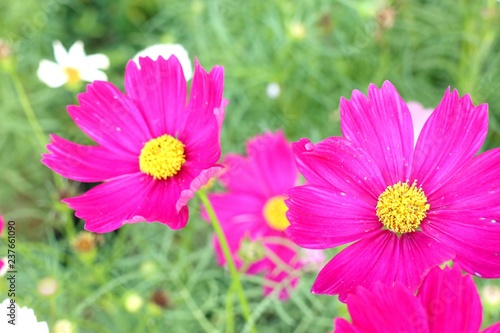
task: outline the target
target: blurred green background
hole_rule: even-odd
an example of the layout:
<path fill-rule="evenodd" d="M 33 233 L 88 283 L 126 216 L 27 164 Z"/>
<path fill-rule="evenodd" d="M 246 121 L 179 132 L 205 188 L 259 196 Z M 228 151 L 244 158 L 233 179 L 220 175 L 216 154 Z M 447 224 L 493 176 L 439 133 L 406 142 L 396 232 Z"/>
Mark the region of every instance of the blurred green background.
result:
<path fill-rule="evenodd" d="M 349 97 L 354 88 L 365 92 L 369 83 L 381 84 L 386 79 L 392 81 L 406 101 L 417 101 L 430 108 L 437 104 L 448 86 L 471 95 L 475 103 L 488 103 L 490 112 L 490 130 L 483 149 L 498 147 L 500 142 L 500 3 L 495 1 L 349 1 L 319 0 L 290 2 L 286 0 L 252 1 L 218 0 L 169 1 L 137 0 L 25 0 L 0 2 L 0 36 L 12 49 L 11 58 L 1 60 L 0 83 L 1 116 L 0 127 L 0 213 L 18 223 L 18 303 L 34 308 L 39 320 L 47 320 L 52 331 L 57 320 L 69 319 L 80 332 L 211 332 L 224 330 L 225 298 L 229 283 L 226 273 L 216 265 L 211 249 L 209 226 L 198 218 L 197 202 L 192 203 L 191 220 L 186 229 L 175 232 L 161 225 L 135 224 L 99 238 L 97 247 L 87 252 L 77 251 L 66 208 L 58 200 L 84 190 L 79 184 L 65 181 L 56 189 L 52 173 L 39 162 L 42 149 L 24 113 L 20 94 L 24 91 L 46 135 L 53 133 L 78 142 L 89 142 L 65 112 L 66 105 L 76 104 L 76 91 L 49 88 L 37 79 L 36 70 L 41 59 L 53 60 L 52 41 L 60 39 L 67 49 L 77 40 L 84 41 L 87 54 L 104 53 L 110 58 L 109 80 L 122 89 L 125 63 L 139 51 L 148 46 L 160 43 L 180 43 L 208 69 L 217 64 L 225 67 L 225 97 L 230 101 L 222 134 L 223 152 L 243 152 L 246 139 L 266 130 L 283 129 L 291 141 L 306 137 L 314 141 L 340 134 L 338 105 L 340 96 Z M 262 298 L 259 277 L 244 277 L 245 284 L 260 332 L 324 332 L 332 329 L 332 317 L 346 315 L 344 306 L 331 297 L 310 295 L 308 291 L 315 277 L 313 273 L 305 273 L 297 290 L 287 303 Z M 483 299 L 485 324 L 500 320 L 500 282 L 478 281 L 480 289 L 490 284 Z M 277 98 L 268 98 L 266 88 L 272 81 L 280 85 L 281 93 Z M 47 284 L 56 286 L 55 292 L 44 295 Z M 4 280 L 0 285 L 0 295 L 6 295 Z M 238 331 L 248 330 L 238 321 Z M 132 299 L 137 307 L 128 308 Z"/>

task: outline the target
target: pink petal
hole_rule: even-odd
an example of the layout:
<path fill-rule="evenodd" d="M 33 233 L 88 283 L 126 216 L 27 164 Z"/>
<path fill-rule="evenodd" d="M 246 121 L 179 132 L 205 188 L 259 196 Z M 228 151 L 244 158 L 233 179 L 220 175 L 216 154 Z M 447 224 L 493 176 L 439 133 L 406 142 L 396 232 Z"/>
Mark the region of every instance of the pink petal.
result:
<path fill-rule="evenodd" d="M 301 266 L 298 255 L 297 249 L 293 249 L 288 246 L 274 243 L 268 243 L 264 240 L 266 249 L 279 259 L 281 262 L 277 263 L 270 257 L 268 264 L 267 271 L 264 276 L 264 278 L 278 285 L 274 288 L 268 286 L 264 286 L 264 295 L 268 295 L 273 292 L 277 292 L 278 299 L 282 300 L 286 300 L 290 297 L 290 293 L 297 285 L 299 280 L 298 277 L 298 270 Z M 286 242 L 285 237 L 282 242 Z M 276 287 L 280 290 L 275 291 Z"/>
<path fill-rule="evenodd" d="M 452 269 L 445 267 L 442 271 L 438 266 L 429 272 L 418 292 L 418 297 L 424 307 L 427 314 L 429 326 L 431 332 L 453 332 L 474 333 L 478 332 L 481 325 L 482 313 L 482 309 L 479 296 L 471 276 L 461 276 L 460 268 L 456 267 Z"/>
<path fill-rule="evenodd" d="M 445 185 L 429 197 L 431 208 L 427 217 L 428 222 L 422 224 L 422 230 L 447 246 L 457 254 L 456 260 L 466 272 L 484 277 L 493 278 L 500 277 L 500 180 L 499 176 L 500 154 L 500 149 L 494 149 L 479 155 L 471 160 L 458 172 L 449 179 Z"/>
<path fill-rule="evenodd" d="M 3 218 L 2 214 L 1 216 L 0 214 L 0 236 L 2 235 L 5 225 Z"/>
<path fill-rule="evenodd" d="M 176 209 L 179 210 L 184 206 L 188 204 L 189 200 L 191 200 L 195 194 L 200 188 L 208 183 L 212 177 L 215 177 L 223 168 L 222 166 L 218 165 L 202 171 L 191 181 L 189 188 L 182 190 L 179 198 L 176 204 Z"/>
<path fill-rule="evenodd" d="M 496 323 L 482 331 L 482 333 L 500 333 L 500 322 Z"/>
<path fill-rule="evenodd" d="M 256 239 L 264 235 L 269 228 L 264 219 L 262 212 L 265 203 L 264 199 L 243 193 L 232 193 L 228 194 L 213 194 L 209 195 L 209 199 L 216 213 L 217 217 L 221 224 L 229 244 L 232 253 L 236 257 L 242 239 L 246 237 L 251 237 L 251 239 Z M 219 264 L 224 265 L 225 261 L 217 240 L 215 244 Z M 238 266 L 241 266 L 241 261 L 239 261 Z"/>
<path fill-rule="evenodd" d="M 442 100 L 425 124 L 419 137 L 415 150 L 412 171 L 410 179 L 415 179 L 423 186 L 425 193 L 429 195 L 440 187 L 456 172 L 478 152 L 486 136 L 488 125 L 487 105 L 485 104 L 474 107 L 469 95 L 460 98 L 456 89 L 451 94 L 448 88 Z"/>
<path fill-rule="evenodd" d="M 175 207 L 175 203 L 180 194 L 179 186 L 174 178 L 163 181 L 156 181 L 151 177 L 141 173 L 136 174 L 124 176 L 99 185 L 80 196 L 64 199 L 69 206 L 76 211 L 75 215 L 86 221 L 85 228 L 90 231 L 101 233 L 113 231 L 119 228 L 126 223 L 134 223 L 139 221 L 156 222 L 166 224 L 173 229 L 183 228 L 187 224 L 188 210 L 185 205 L 179 212 Z"/>
<path fill-rule="evenodd" d="M 387 230 L 381 230 L 347 247 L 334 257 L 323 269 L 319 274 L 312 288 L 312 293 L 332 294 L 339 294 L 339 299 L 343 301 L 348 294 L 354 292 L 357 286 L 371 287 L 377 280 L 389 286 L 396 282 L 403 284 L 411 291 L 415 291 L 425 272 L 429 269 L 449 259 L 450 255 L 446 248 L 419 232 L 404 234 L 400 236 Z"/>
<path fill-rule="evenodd" d="M 344 319 L 342 318 L 335 318 L 334 321 L 334 327 L 335 329 L 333 333 L 371 333 L 358 330 L 355 326 Z"/>
<path fill-rule="evenodd" d="M 347 294 L 355 292 L 358 286 L 365 286 L 369 288 L 377 281 L 381 281 L 386 284 L 390 285 L 394 282 L 399 263 L 399 247 L 398 236 L 394 233 L 384 230 L 380 230 L 360 240 L 344 249 L 338 254 L 321 270 L 314 283 L 311 292 L 317 294 L 325 294 L 332 295 L 339 294 L 340 301 L 345 301 Z"/>
<path fill-rule="evenodd" d="M 486 212 L 473 210 L 453 211 L 442 210 L 434 212 L 427 217 L 427 222 L 422 225 L 422 230 L 428 235 L 441 243 L 456 254 L 454 261 L 460 264 L 463 270 L 484 278 L 500 278 L 500 250 L 499 246 L 500 242 L 500 227 L 493 217 Z"/>
<path fill-rule="evenodd" d="M 68 112 L 80 129 L 96 142 L 110 150 L 115 151 L 120 155 L 134 155 L 138 157 L 145 142 L 149 141 L 152 137 L 144 119 L 134 103 L 109 82 L 95 81 L 91 84 L 87 85 L 87 92 L 77 95 L 81 106 L 68 106 Z"/>
<path fill-rule="evenodd" d="M 422 306 L 416 297 L 404 286 L 397 284 L 391 287 L 386 286 L 381 283 L 376 283 L 370 290 L 362 287 L 358 289 L 356 295 L 349 295 L 346 302 L 351 316 L 353 325 L 359 332 L 374 333 L 424 333 L 429 332 L 425 312 Z M 438 332 L 454 332 L 452 331 L 435 331 Z"/>
<path fill-rule="evenodd" d="M 353 91 L 350 102 L 341 97 L 340 104 L 341 127 L 344 137 L 358 147 L 362 148 L 371 158 L 374 164 L 380 168 L 384 182 L 384 188 L 400 181 L 406 181 L 409 177 L 413 148 L 413 129 L 411 117 L 408 108 L 393 85 L 389 81 L 385 81 L 380 90 L 372 83 L 368 89 L 368 99 L 358 90 Z"/>
<path fill-rule="evenodd" d="M 298 173 L 293 156 L 290 144 L 286 140 L 282 132 L 279 131 L 275 133 L 268 133 L 257 136 L 247 143 L 247 148 L 248 158 L 244 158 L 238 155 L 227 155 L 223 163 L 227 165 L 227 170 L 221 177 L 221 179 L 230 191 L 250 193 L 268 199 L 274 196 L 283 194 L 287 190 L 295 185 L 298 177 Z"/>
<path fill-rule="evenodd" d="M 286 201 L 288 208 L 287 217 L 291 225 L 286 229 L 286 233 L 295 243 L 304 248 L 319 249 L 330 248 L 366 237 L 369 233 L 382 228 L 382 224 L 378 221 L 374 207 L 348 194 L 309 185 L 291 188 L 286 194 L 290 197 Z"/>
<path fill-rule="evenodd" d="M 160 56 L 155 62 L 149 58 L 139 58 L 140 70 L 134 61 L 130 60 L 126 66 L 125 79 L 125 89 L 128 95 L 138 107 L 140 111 L 147 120 L 149 128 L 153 138 L 166 134 L 177 137 L 179 130 L 183 128 L 187 114 L 186 110 L 186 82 L 181 65 L 175 56 L 171 55 L 166 61 Z"/>
<path fill-rule="evenodd" d="M 221 151 L 220 146 L 220 135 L 221 127 L 227 101 L 222 99 L 224 76 L 223 68 L 216 66 L 208 75 L 200 65 L 197 60 L 195 63 L 195 72 L 192 85 L 190 100 L 186 112 L 186 119 L 183 130 L 179 134 L 178 138 L 186 145 L 186 153 L 188 161 L 194 161 L 205 168 L 217 162 L 220 156 Z"/>
<path fill-rule="evenodd" d="M 90 146 L 80 145 L 66 140 L 55 135 L 51 135 L 51 142 L 47 147 L 49 154 L 43 154 L 42 164 L 43 163 L 54 171 L 63 176 L 70 179 L 83 182 L 99 182 L 126 174 L 139 172 L 138 156 L 119 151 L 111 151 L 104 147 L 100 146 Z"/>
<path fill-rule="evenodd" d="M 375 163 L 367 153 L 344 138 L 336 137 L 330 137 L 316 144 L 312 144 L 309 140 L 303 139 L 292 144 L 292 148 L 295 155 L 299 170 L 304 176 L 309 184 L 325 187 L 330 187 L 336 191 L 343 192 L 364 201 L 375 208 L 379 196 L 386 188 L 380 171 Z"/>

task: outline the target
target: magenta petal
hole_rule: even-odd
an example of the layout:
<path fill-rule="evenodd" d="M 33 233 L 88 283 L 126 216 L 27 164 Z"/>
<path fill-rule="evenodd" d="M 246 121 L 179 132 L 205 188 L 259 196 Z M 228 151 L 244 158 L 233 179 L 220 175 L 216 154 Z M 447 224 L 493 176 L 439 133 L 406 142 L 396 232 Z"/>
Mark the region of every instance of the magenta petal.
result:
<path fill-rule="evenodd" d="M 117 177 L 125 174 L 129 174 L 139 172 L 139 168 L 138 157 L 124 152 L 120 154 L 116 151 L 111 151 L 102 146 L 87 146 L 74 143 L 66 140 L 55 135 L 51 135 L 51 142 L 47 147 L 49 153 L 43 155 L 42 163 L 43 163 L 54 171 L 66 178 L 83 182 L 98 182 Z"/>
<path fill-rule="evenodd" d="M 400 252 L 399 267 L 396 276 L 396 280 L 407 287 L 411 290 L 416 290 L 421 283 L 423 278 L 428 271 L 432 268 L 454 258 L 454 252 L 450 251 L 447 247 L 421 232 L 413 232 L 415 233 L 404 234 L 400 236 Z"/>
<path fill-rule="evenodd" d="M 394 233 L 385 230 L 381 230 L 350 245 L 338 254 L 321 270 L 314 283 L 311 292 L 317 294 L 327 294 L 332 295 L 339 294 L 339 300 L 344 301 L 347 295 L 354 292 L 358 286 L 362 286 L 371 287 L 377 280 L 391 286 L 395 279 L 399 264 L 399 247 L 398 236 Z"/>
<path fill-rule="evenodd" d="M 286 140 L 282 132 L 279 131 L 275 133 L 267 133 L 257 136 L 248 142 L 247 147 L 248 159 L 234 154 L 227 155 L 223 163 L 227 166 L 227 170 L 220 178 L 230 191 L 248 193 L 267 199 L 269 199 L 274 196 L 281 195 L 287 190 L 295 185 L 297 181 L 298 175 L 290 145 Z"/>
<path fill-rule="evenodd" d="M 419 232 L 404 234 L 400 236 L 387 230 L 381 230 L 349 246 L 343 250 L 328 263 L 319 274 L 312 288 L 313 293 L 332 294 L 339 294 L 339 299 L 343 300 L 348 293 L 352 293 L 358 286 L 371 287 L 375 281 L 380 281 L 388 286 L 396 282 L 406 286 L 411 292 L 416 290 L 424 274 L 431 268 L 451 258 L 450 254 L 446 247 Z"/>
<path fill-rule="evenodd" d="M 442 211 L 438 211 L 427 217 L 427 222 L 422 225 L 422 230 L 428 235 L 437 240 L 456 254 L 455 261 L 461 265 L 462 269 L 472 274 L 485 278 L 500 278 L 500 225 L 486 212 L 469 210 L 460 211 L 446 210 Z"/>
<path fill-rule="evenodd" d="M 224 77 L 223 68 L 216 66 L 208 75 L 200 65 L 197 60 L 195 63 L 195 71 L 189 104 L 186 111 L 186 120 L 184 124 L 184 128 L 178 137 L 186 146 L 187 161 L 194 161 L 198 164 L 202 163 L 203 167 L 216 163 L 220 156 L 220 131 L 227 101 L 222 99 Z"/>
<path fill-rule="evenodd" d="M 146 122 L 135 104 L 125 95 L 109 82 L 95 81 L 91 84 L 87 85 L 87 91 L 78 95 L 80 106 L 68 106 L 68 112 L 80 129 L 96 142 L 110 150 L 116 151 L 119 156 L 125 153 L 139 156 L 141 150 L 144 143 L 152 138 Z"/>
<path fill-rule="evenodd" d="M 208 183 L 210 179 L 217 175 L 224 168 L 218 165 L 202 171 L 191 181 L 189 188 L 182 190 L 179 198 L 176 204 L 176 209 L 179 210 L 184 206 L 188 204 L 189 200 L 191 200 L 195 194 L 200 188 Z"/>
<path fill-rule="evenodd" d="M 411 116 L 407 106 L 398 93 L 395 87 L 390 82 L 385 81 L 380 90 L 372 83 L 368 89 L 368 99 L 360 91 L 354 90 L 350 101 L 341 98 L 340 105 L 341 127 L 344 137 L 356 146 L 362 148 L 371 157 L 373 161 L 380 169 L 384 182 L 385 187 L 408 179 L 410 171 L 413 148 L 413 128 Z"/>
<path fill-rule="evenodd" d="M 286 194 L 290 197 L 285 201 L 289 209 L 286 215 L 291 224 L 286 230 L 289 238 L 302 247 L 314 249 L 330 248 L 357 240 L 365 236 L 369 233 L 382 228 L 382 224 L 378 221 L 374 207 L 348 194 L 321 188 L 317 186 L 306 185 L 290 189 Z"/>
<path fill-rule="evenodd" d="M 165 134 L 177 137 L 178 132 L 184 125 L 187 114 L 186 110 L 186 82 L 181 65 L 175 56 L 170 56 L 168 60 L 165 60 L 160 56 L 155 62 L 149 58 L 139 58 L 140 70 L 134 61 L 130 60 L 126 66 L 125 79 L 125 89 L 128 95 L 137 105 L 147 121 L 150 130 L 152 134 L 149 139 L 158 137 Z"/>
<path fill-rule="evenodd" d="M 500 277 L 500 176 L 500 149 L 494 149 L 481 154 L 470 161 L 441 188 L 429 197 L 431 208 L 427 218 L 428 222 L 421 225 L 424 231 L 447 246 L 457 254 L 456 261 L 460 263 L 462 268 L 468 272 L 482 277 L 495 278 Z"/>
<path fill-rule="evenodd" d="M 362 200 L 375 207 L 379 196 L 386 188 L 381 174 L 377 166 L 367 153 L 344 138 L 336 137 L 330 137 L 316 144 L 312 144 L 309 140 L 303 139 L 292 144 L 292 148 L 296 158 L 298 168 L 309 184 L 325 187 L 331 187 L 336 190 L 343 192 Z"/>
<path fill-rule="evenodd" d="M 403 332 L 408 333 L 445 332 L 460 332 L 458 331 L 433 331 L 428 329 L 425 311 L 417 298 L 404 286 L 397 284 L 391 287 L 386 286 L 380 283 L 376 283 L 370 290 L 362 287 L 358 289 L 356 294 L 349 295 L 346 302 L 351 316 L 353 325 L 359 332 L 374 333 L 399 333 Z"/>
<path fill-rule="evenodd" d="M 456 90 L 450 93 L 448 88 L 442 100 L 425 124 L 420 135 L 415 148 L 411 177 L 424 187 L 425 193 L 429 195 L 440 187 L 456 172 L 477 153 L 483 143 L 487 133 L 488 123 L 487 105 L 483 104 L 476 107 L 472 104 L 470 96 L 466 95 L 460 98 Z"/>
<path fill-rule="evenodd" d="M 491 326 L 490 326 L 481 332 L 482 333 L 500 333 L 500 322 L 494 324 Z"/>
<path fill-rule="evenodd" d="M 481 325 L 482 313 L 482 308 L 479 296 L 471 276 L 462 276 L 460 268 L 456 267 L 451 268 L 445 267 L 442 271 L 438 266 L 429 272 L 418 292 L 418 297 L 426 311 L 431 332 L 452 332 L 477 333 Z"/>
<path fill-rule="evenodd" d="M 155 181 L 152 177 L 139 173 L 135 174 L 124 176 L 99 185 L 78 197 L 63 199 L 69 206 L 76 211 L 75 215 L 86 221 L 85 228 L 90 231 L 101 233 L 113 231 L 119 228 L 126 223 L 133 223 L 141 221 L 151 222 L 156 221 L 167 225 L 173 229 L 183 228 L 187 224 L 188 210 L 185 205 L 179 212 L 175 208 L 175 203 L 169 204 L 172 198 L 180 197 L 180 189 L 174 181 Z"/>
<path fill-rule="evenodd" d="M 275 288 L 280 288 L 277 295 L 280 300 L 287 300 L 290 296 L 290 291 L 295 288 L 298 283 L 298 270 L 301 265 L 298 256 L 297 249 L 293 249 L 285 244 L 267 243 L 265 238 L 264 238 L 266 253 L 269 259 L 268 264 L 267 271 L 264 275 L 264 279 L 279 285 Z M 264 294 L 268 295 L 276 289 L 264 285 Z M 274 235 L 267 235 L 276 238 L 281 238 L 283 233 L 275 232 Z M 283 243 L 288 241 L 283 237 Z M 272 257 L 278 258 L 273 260 Z"/>
<path fill-rule="evenodd" d="M 335 318 L 334 321 L 334 327 L 335 329 L 333 333 L 371 333 L 359 330 L 353 325 L 344 319 L 342 318 Z"/>

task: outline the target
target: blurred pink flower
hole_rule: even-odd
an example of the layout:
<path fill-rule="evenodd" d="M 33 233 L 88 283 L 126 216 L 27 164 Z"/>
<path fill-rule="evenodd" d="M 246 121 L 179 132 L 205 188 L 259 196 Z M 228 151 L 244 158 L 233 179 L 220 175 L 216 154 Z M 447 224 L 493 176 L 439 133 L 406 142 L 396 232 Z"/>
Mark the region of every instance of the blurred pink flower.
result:
<path fill-rule="evenodd" d="M 452 268 L 446 267 L 442 270 L 438 267 L 433 268 L 426 276 L 415 297 L 405 286 L 398 283 L 391 287 L 378 283 L 371 289 L 360 287 L 356 294 L 352 294 L 347 297 L 347 305 L 352 320 L 352 324 L 341 318 L 334 319 L 335 333 L 397 333 L 401 332 L 414 333 L 435 333 L 452 332 L 475 333 L 480 331 L 482 316 L 482 308 L 479 296 L 471 276 L 467 275 L 463 276 L 457 266 Z M 482 333 L 500 333 L 500 322 L 482 331 Z"/>
<path fill-rule="evenodd" d="M 69 179 L 84 182 L 103 182 L 82 195 L 62 200 L 76 211 L 76 216 L 86 221 L 85 228 L 90 231 L 99 233 L 108 232 L 119 228 L 125 223 L 133 223 L 142 221 L 163 223 L 174 229 L 184 228 L 188 219 L 187 203 L 197 190 L 209 180 L 222 166 L 215 164 L 220 156 L 220 133 L 226 101 L 222 99 L 223 87 L 223 68 L 216 66 L 209 74 L 196 62 L 190 98 L 186 106 L 186 83 L 181 65 L 173 55 L 167 61 L 160 57 L 155 62 L 148 58 L 140 58 L 140 70 L 134 61 L 129 61 L 125 74 L 125 94 L 108 82 L 97 81 L 87 86 L 87 91 L 77 96 L 81 106 L 68 106 L 68 112 L 78 126 L 90 137 L 97 142 L 99 146 L 86 146 L 74 143 L 54 135 L 42 162 L 56 172 Z"/>
<path fill-rule="evenodd" d="M 317 144 L 304 139 L 292 144 L 299 169 L 309 184 L 287 191 L 288 218 L 291 224 L 286 232 L 294 242 L 305 248 L 323 249 L 351 243 L 330 261 L 319 274 L 312 288 L 312 293 L 339 294 L 341 301 L 359 286 L 372 287 L 377 280 L 389 286 L 397 281 L 413 291 L 418 287 L 424 274 L 431 268 L 448 260 L 454 260 L 467 272 L 486 278 L 500 278 L 500 222 L 500 176 L 500 149 L 494 149 L 476 156 L 486 136 L 488 125 L 487 105 L 474 106 L 469 95 L 460 98 L 457 91 L 446 91 L 441 102 L 427 121 L 414 148 L 412 120 L 408 108 L 392 84 L 386 81 L 380 90 L 374 85 L 369 85 L 368 98 L 355 89 L 350 100 L 340 100 L 341 126 L 344 137 L 331 137 Z"/>
<path fill-rule="evenodd" d="M 420 133 L 425 123 L 432 113 L 433 109 L 427 109 L 423 107 L 420 103 L 411 101 L 407 103 L 408 108 L 412 118 L 413 127 L 414 135 L 414 145 L 416 145 L 417 140 Z"/>
<path fill-rule="evenodd" d="M 294 186 L 298 179 L 298 175 L 291 149 L 282 132 L 259 135 L 247 143 L 248 158 L 238 155 L 228 155 L 224 160 L 227 170 L 219 177 L 227 188 L 227 192 L 208 195 L 210 200 L 219 219 L 229 243 L 230 248 L 237 267 L 249 274 L 264 273 L 264 277 L 271 283 L 263 288 L 266 296 L 274 290 L 273 285 L 277 285 L 280 289 L 278 296 L 281 300 L 289 297 L 289 290 L 297 284 L 298 279 L 293 272 L 301 266 L 298 256 L 297 246 L 288 240 L 283 230 L 290 224 L 285 215 L 286 209 L 284 192 Z M 215 247 L 219 265 L 225 265 L 225 260 L 217 240 L 215 240 Z"/>

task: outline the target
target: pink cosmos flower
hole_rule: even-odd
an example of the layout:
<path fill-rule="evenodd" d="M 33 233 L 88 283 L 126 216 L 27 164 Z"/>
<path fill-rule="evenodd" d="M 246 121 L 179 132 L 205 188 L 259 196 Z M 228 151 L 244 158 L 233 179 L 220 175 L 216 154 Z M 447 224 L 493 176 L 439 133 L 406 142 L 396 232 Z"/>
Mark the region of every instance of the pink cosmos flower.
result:
<path fill-rule="evenodd" d="M 264 273 L 264 277 L 271 283 L 263 288 L 266 296 L 274 290 L 273 286 L 281 283 L 278 298 L 287 299 L 289 289 L 297 284 L 297 279 L 294 272 L 300 265 L 296 245 L 289 241 L 283 231 L 289 224 L 285 214 L 287 209 L 284 203 L 284 192 L 297 184 L 298 174 L 291 149 L 282 132 L 259 135 L 247 143 L 248 158 L 238 155 L 228 155 L 225 159 L 226 171 L 219 177 L 228 190 L 224 193 L 212 194 L 209 197 L 226 236 L 237 267 L 249 274 Z M 217 240 L 215 240 L 215 247 L 219 265 L 225 265 L 225 260 Z"/>
<path fill-rule="evenodd" d="M 87 86 L 87 91 L 77 96 L 81 106 L 68 106 L 68 112 L 80 129 L 96 142 L 98 146 L 86 146 L 70 142 L 55 135 L 51 135 L 52 142 L 48 146 L 49 153 L 44 155 L 42 162 L 56 172 L 69 179 L 84 182 L 104 182 L 80 196 L 62 200 L 76 211 L 76 216 L 86 221 L 85 228 L 90 231 L 101 233 L 119 229 L 123 224 L 142 221 L 163 223 L 174 229 L 184 228 L 188 219 L 187 202 L 202 185 L 222 167 L 215 164 L 220 156 L 220 133 L 226 101 L 222 99 L 223 87 L 223 68 L 216 66 L 208 75 L 197 61 L 189 100 L 186 106 L 186 84 L 180 63 L 173 55 L 166 61 L 160 56 L 157 61 L 140 57 L 140 70 L 134 61 L 129 61 L 125 74 L 125 94 L 108 82 L 96 81 Z"/>
<path fill-rule="evenodd" d="M 341 300 L 359 286 L 371 287 L 378 280 L 389 286 L 397 281 L 413 291 L 419 286 L 422 276 L 431 268 L 453 258 L 467 272 L 486 278 L 500 278 L 500 200 L 500 149 L 494 149 L 476 156 L 486 136 L 488 124 L 487 105 L 474 106 L 469 95 L 460 98 L 457 91 L 446 91 L 442 100 L 425 123 L 414 148 L 413 124 L 408 108 L 392 84 L 386 81 L 380 90 L 374 85 L 369 85 L 368 98 L 355 89 L 350 100 L 340 100 L 341 126 L 344 137 L 331 137 L 317 144 L 304 139 L 292 144 L 299 169 L 309 184 L 289 190 L 287 217 L 292 225 L 286 231 L 293 241 L 305 248 L 323 249 L 351 243 L 330 261 L 319 274 L 312 288 L 312 293 L 339 294 Z"/>
<path fill-rule="evenodd" d="M 414 131 L 414 144 L 416 144 L 419 135 L 425 123 L 430 116 L 433 110 L 424 108 L 420 103 L 411 101 L 407 103 L 408 108 L 412 118 L 413 127 Z"/>
<path fill-rule="evenodd" d="M 362 287 L 358 288 L 357 294 L 352 294 L 347 297 L 347 306 L 352 319 L 352 324 L 341 318 L 334 319 L 335 333 L 397 333 L 401 332 L 414 333 L 437 333 L 448 332 L 479 333 L 482 319 L 482 308 L 479 296 L 471 276 L 467 275 L 462 276 L 459 268 L 455 266 L 452 268 L 446 267 L 442 270 L 438 267 L 433 268 L 425 278 L 415 297 L 406 287 L 397 282 L 392 288 L 377 282 L 371 290 Z M 500 322 L 482 331 L 482 333 L 500 333 Z"/>

